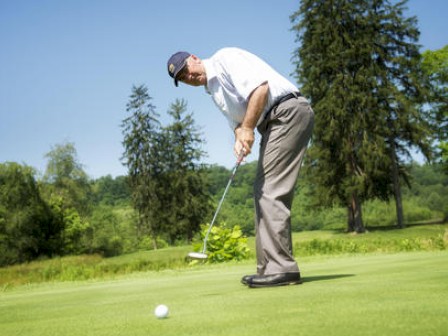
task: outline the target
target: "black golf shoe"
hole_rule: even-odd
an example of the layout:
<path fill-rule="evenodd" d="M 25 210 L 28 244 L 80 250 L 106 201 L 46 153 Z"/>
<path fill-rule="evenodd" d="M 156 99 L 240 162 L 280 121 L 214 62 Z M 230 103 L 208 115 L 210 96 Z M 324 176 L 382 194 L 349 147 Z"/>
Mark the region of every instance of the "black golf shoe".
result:
<path fill-rule="evenodd" d="M 299 271 L 294 273 L 285 273 L 266 275 L 258 276 L 258 275 L 247 279 L 247 285 L 252 288 L 272 287 L 277 286 L 293 285 L 302 283 Z"/>
<path fill-rule="evenodd" d="M 241 282 L 241 283 L 245 285 L 249 285 L 250 282 L 252 278 L 259 276 L 257 275 L 259 274 L 255 274 L 251 275 L 246 275 L 242 277 Z"/>

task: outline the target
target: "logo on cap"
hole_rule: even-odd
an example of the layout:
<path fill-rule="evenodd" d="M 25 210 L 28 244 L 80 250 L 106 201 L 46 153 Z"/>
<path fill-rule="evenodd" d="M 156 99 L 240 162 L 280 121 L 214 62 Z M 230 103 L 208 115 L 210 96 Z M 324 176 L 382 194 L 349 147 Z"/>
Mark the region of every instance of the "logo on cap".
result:
<path fill-rule="evenodd" d="M 169 71 L 172 75 L 174 73 L 175 69 L 175 65 L 171 63 L 169 66 Z"/>

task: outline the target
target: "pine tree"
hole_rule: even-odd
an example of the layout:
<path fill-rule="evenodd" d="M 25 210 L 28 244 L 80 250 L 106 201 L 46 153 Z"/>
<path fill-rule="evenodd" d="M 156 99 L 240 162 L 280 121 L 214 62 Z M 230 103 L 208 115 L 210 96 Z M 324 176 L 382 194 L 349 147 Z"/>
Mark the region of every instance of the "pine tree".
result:
<path fill-rule="evenodd" d="M 191 240 L 199 228 L 210 207 L 204 171 L 199 162 L 204 154 L 200 147 L 203 142 L 199 132 L 195 125 L 192 114 L 187 114 L 187 103 L 179 100 L 172 104 L 168 113 L 174 121 L 166 127 L 162 127 L 159 121 L 159 116 L 151 102 L 146 86 L 134 87 L 126 110 L 132 114 L 122 122 L 125 151 L 123 159 L 128 169 L 134 207 L 138 212 L 140 220 L 138 230 L 141 239 L 145 235 L 149 235 L 153 241 L 154 248 L 157 248 L 157 238 L 166 239 L 172 244 L 179 240 Z"/>
<path fill-rule="evenodd" d="M 379 106 L 386 116 L 386 130 L 385 139 L 390 159 L 391 183 L 396 204 L 397 220 L 398 227 L 404 227 L 401 197 L 400 176 L 408 182 L 409 169 L 406 164 L 406 160 L 411 158 L 410 148 L 418 148 L 429 161 L 433 158 L 432 136 L 434 129 L 433 117 L 423 106 L 429 100 L 428 79 L 422 70 L 418 43 L 419 34 L 415 17 L 405 18 L 403 14 L 406 0 L 393 5 L 386 1 L 378 1 L 371 12 L 370 19 L 378 34 L 375 40 L 373 57 L 377 69 L 382 69 L 376 74 L 379 79 L 377 95 Z"/>
<path fill-rule="evenodd" d="M 138 238 L 141 239 L 146 235 L 150 235 L 153 241 L 154 248 L 157 248 L 157 238 L 160 233 L 163 226 L 158 216 L 163 205 L 158 196 L 160 185 L 157 180 L 163 171 L 163 160 L 161 160 L 160 141 L 160 129 L 159 114 L 157 113 L 145 86 L 142 85 L 137 87 L 133 86 L 131 95 L 127 107 L 127 112 L 132 114 L 123 120 L 122 125 L 124 153 L 122 158 L 123 162 L 128 168 L 129 180 L 132 192 L 132 199 L 134 207 L 137 211 L 139 220 L 137 227 Z"/>
<path fill-rule="evenodd" d="M 429 156 L 430 148 L 427 138 L 430 132 L 427 120 L 420 107 L 425 97 L 424 87 L 417 79 L 420 74 L 418 67 L 419 57 L 417 44 L 418 31 L 415 27 L 415 18 L 403 19 L 404 1 L 392 6 L 388 0 L 303 0 L 299 10 L 292 17 L 292 21 L 297 23 L 293 28 L 297 33 L 297 41 L 302 44 L 297 50 L 297 76 L 302 85 L 302 90 L 311 100 L 316 113 L 316 121 L 310 156 L 310 163 L 321 202 L 330 204 L 336 200 L 348 207 L 348 231 L 361 232 L 365 230 L 362 218 L 362 203 L 369 198 L 389 199 L 394 194 L 400 204 L 399 176 L 406 176 L 402 156 L 409 153 L 409 146 L 416 146 Z"/>
<path fill-rule="evenodd" d="M 170 204 L 169 211 L 165 212 L 168 216 L 167 221 L 170 225 L 167 226 L 166 230 L 169 234 L 169 238 L 171 243 L 178 239 L 187 238 L 187 240 L 191 240 L 196 232 L 200 231 L 200 226 L 203 222 L 210 209 L 210 200 L 208 195 L 204 169 L 200 163 L 200 161 L 204 153 L 201 149 L 203 142 L 201 135 L 194 122 L 193 115 L 187 112 L 187 103 L 183 100 L 176 100 L 171 106 L 168 113 L 172 118 L 172 123 L 164 129 L 165 141 L 164 139 L 165 146 L 170 150 L 164 151 L 167 156 L 166 191 L 169 191 L 166 204 Z"/>

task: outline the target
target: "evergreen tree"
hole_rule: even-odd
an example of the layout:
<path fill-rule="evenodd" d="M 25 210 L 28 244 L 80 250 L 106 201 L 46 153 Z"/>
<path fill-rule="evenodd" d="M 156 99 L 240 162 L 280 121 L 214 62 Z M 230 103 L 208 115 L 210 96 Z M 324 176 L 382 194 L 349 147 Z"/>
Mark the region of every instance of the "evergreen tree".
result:
<path fill-rule="evenodd" d="M 200 226 L 203 222 L 210 209 L 210 200 L 208 195 L 204 167 L 199 163 L 204 154 L 201 148 L 203 141 L 200 133 L 194 122 L 193 115 L 187 112 L 187 103 L 183 100 L 176 100 L 171 106 L 168 113 L 172 118 L 172 122 L 164 130 L 164 138 L 165 148 L 170 149 L 165 151 L 167 162 L 167 171 L 165 176 L 167 184 L 164 190 L 169 193 L 166 198 L 166 204 L 170 205 L 166 212 L 168 218 L 166 220 L 168 224 L 166 229 L 171 243 L 178 239 L 185 237 L 190 241 L 194 234 L 200 230 Z"/>
<path fill-rule="evenodd" d="M 133 87 L 127 107 L 127 111 L 131 115 L 124 119 L 121 126 L 124 137 L 123 143 L 124 151 L 122 159 L 128 170 L 133 206 L 137 210 L 139 220 L 137 224 L 137 232 L 139 239 L 143 239 L 144 235 L 150 235 L 153 241 L 154 248 L 157 248 L 157 238 L 161 232 L 161 220 L 158 216 L 162 211 L 163 206 L 158 194 L 161 190 L 159 180 L 164 170 L 161 143 L 159 116 L 151 102 L 151 98 L 148 93 L 148 89 L 143 85 L 137 87 Z"/>
<path fill-rule="evenodd" d="M 418 47 L 415 43 L 418 37 L 418 31 L 415 27 L 415 18 L 403 19 L 403 11 L 405 0 L 392 6 L 388 0 L 303 0 L 300 9 L 291 18 L 296 24 L 293 28 L 297 33 L 297 41 L 302 44 L 297 50 L 297 76 L 302 85 L 303 92 L 311 98 L 316 114 L 315 130 L 309 157 L 309 165 L 312 169 L 320 202 L 330 204 L 336 200 L 348 207 L 348 231 L 361 232 L 365 230 L 362 218 L 362 204 L 365 200 L 376 197 L 387 199 L 394 195 L 400 204 L 399 176 L 406 176 L 402 157 L 409 152 L 409 146 L 416 146 L 429 156 L 430 149 L 428 116 L 422 114 L 421 107 L 425 97 L 425 88 L 417 79 L 421 73 L 418 67 L 419 58 Z"/>
<path fill-rule="evenodd" d="M 404 18 L 403 13 L 406 1 L 391 5 L 386 1 L 379 1 L 373 9 L 370 21 L 378 32 L 373 55 L 377 71 L 378 89 L 376 93 L 378 97 L 378 106 L 386 116 L 385 139 L 390 160 L 391 182 L 396 205 L 398 227 L 404 227 L 401 196 L 400 177 L 408 181 L 409 170 L 406 160 L 411 158 L 410 150 L 417 147 L 429 161 L 433 156 L 433 134 L 435 129 L 434 118 L 423 106 L 429 100 L 428 79 L 422 70 L 418 43 L 419 34 L 416 17 Z"/>

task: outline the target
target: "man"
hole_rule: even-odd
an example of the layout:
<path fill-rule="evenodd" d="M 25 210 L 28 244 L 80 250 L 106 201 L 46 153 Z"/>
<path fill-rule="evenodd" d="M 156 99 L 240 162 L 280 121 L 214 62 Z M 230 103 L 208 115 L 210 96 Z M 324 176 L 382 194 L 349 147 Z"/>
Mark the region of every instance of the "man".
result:
<path fill-rule="evenodd" d="M 290 215 L 295 185 L 304 155 L 312 133 L 314 114 L 308 102 L 293 84 L 279 74 L 260 58 L 244 50 L 237 48 L 223 48 L 206 60 L 186 52 L 177 52 L 168 59 L 168 71 L 177 87 L 179 81 L 192 86 L 203 86 L 226 117 L 235 135 L 234 153 L 238 156 L 242 152 L 244 156 L 250 155 L 254 141 L 254 128 L 258 130 L 261 135 L 260 151 L 256 179 L 254 185 L 256 237 L 257 274 L 244 276 L 241 282 L 250 287 L 265 287 L 301 283 L 299 268 L 293 256 L 292 248 Z"/>

